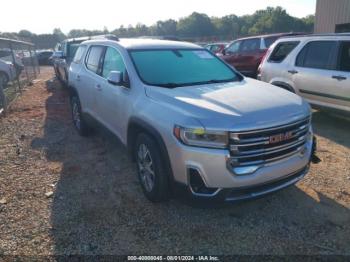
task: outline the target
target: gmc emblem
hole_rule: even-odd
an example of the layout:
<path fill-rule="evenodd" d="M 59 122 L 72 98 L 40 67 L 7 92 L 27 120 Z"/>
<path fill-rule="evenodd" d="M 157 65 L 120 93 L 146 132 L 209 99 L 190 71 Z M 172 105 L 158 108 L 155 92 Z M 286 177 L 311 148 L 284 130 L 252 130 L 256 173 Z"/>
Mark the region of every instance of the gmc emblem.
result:
<path fill-rule="evenodd" d="M 292 134 L 293 135 L 292 131 L 290 131 L 288 132 L 275 135 L 269 137 L 269 143 L 272 144 L 278 143 L 289 139 L 292 138 Z"/>

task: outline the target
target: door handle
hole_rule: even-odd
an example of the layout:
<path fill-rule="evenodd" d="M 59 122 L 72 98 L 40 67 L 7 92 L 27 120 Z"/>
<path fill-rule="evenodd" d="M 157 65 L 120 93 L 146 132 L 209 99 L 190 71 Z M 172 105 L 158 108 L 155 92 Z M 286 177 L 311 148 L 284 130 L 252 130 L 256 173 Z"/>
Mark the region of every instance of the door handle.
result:
<path fill-rule="evenodd" d="M 102 91 L 102 88 L 100 84 L 96 84 L 95 88 L 99 91 Z"/>
<path fill-rule="evenodd" d="M 298 71 L 294 70 L 288 70 L 288 74 L 289 73 L 293 75 L 298 73 Z"/>
<path fill-rule="evenodd" d="M 338 75 L 336 76 L 332 76 L 333 79 L 337 79 L 339 81 L 346 80 L 347 78 L 343 76 Z"/>

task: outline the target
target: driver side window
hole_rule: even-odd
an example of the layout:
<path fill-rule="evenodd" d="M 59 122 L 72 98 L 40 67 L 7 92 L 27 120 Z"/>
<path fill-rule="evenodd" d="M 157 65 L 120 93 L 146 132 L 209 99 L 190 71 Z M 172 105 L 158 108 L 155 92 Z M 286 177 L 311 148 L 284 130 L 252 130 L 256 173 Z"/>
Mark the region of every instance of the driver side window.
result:
<path fill-rule="evenodd" d="M 119 52 L 115 49 L 111 47 L 108 47 L 105 54 L 104 60 L 102 73 L 102 77 L 107 78 L 108 76 L 111 71 L 119 71 L 123 73 L 125 73 L 125 65 L 123 61 L 122 57 Z"/>

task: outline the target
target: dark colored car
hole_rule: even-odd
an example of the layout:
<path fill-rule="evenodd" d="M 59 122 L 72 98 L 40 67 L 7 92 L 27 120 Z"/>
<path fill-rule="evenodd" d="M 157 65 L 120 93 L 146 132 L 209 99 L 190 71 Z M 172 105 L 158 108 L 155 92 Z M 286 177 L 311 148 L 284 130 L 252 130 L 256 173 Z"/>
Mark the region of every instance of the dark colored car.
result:
<path fill-rule="evenodd" d="M 53 64 L 56 76 L 64 85 L 68 86 L 68 71 L 71 63 L 80 44 L 84 41 L 95 39 L 117 39 L 117 37 L 109 34 L 110 35 L 102 35 L 83 37 L 77 38 L 67 39 L 56 45 L 55 51 L 52 57 L 53 61 Z"/>
<path fill-rule="evenodd" d="M 224 50 L 228 43 L 212 43 L 208 44 L 204 47 L 213 53 L 216 54 L 220 54 Z"/>
<path fill-rule="evenodd" d="M 36 51 L 36 55 L 38 60 L 39 65 L 52 65 L 52 59 L 53 51 L 47 50 L 42 50 L 40 51 Z"/>
<path fill-rule="evenodd" d="M 257 70 L 259 66 L 269 47 L 278 39 L 285 36 L 300 35 L 304 33 L 280 33 L 278 34 L 274 34 L 257 36 L 237 39 L 231 43 L 223 50 L 222 54 L 222 58 L 228 63 L 233 66 L 239 71 L 245 75 L 256 78 L 257 74 Z"/>
<path fill-rule="evenodd" d="M 16 70 L 16 75 L 19 76 L 23 70 L 24 69 L 24 65 L 21 57 L 17 54 L 16 53 L 12 54 L 12 51 L 9 49 L 1 49 L 0 52 L 0 58 L 1 60 L 13 63 Z"/>

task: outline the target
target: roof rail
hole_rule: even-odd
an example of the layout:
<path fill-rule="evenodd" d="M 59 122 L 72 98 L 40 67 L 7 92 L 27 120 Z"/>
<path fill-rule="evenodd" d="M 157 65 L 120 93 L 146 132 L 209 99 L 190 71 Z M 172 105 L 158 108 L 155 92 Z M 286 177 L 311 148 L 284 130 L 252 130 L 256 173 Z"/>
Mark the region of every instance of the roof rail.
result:
<path fill-rule="evenodd" d="M 341 36 L 350 36 L 350 33 L 320 33 L 316 34 L 307 34 L 303 35 L 287 36 L 282 37 L 285 38 L 291 38 L 298 37 L 296 38 L 305 37 L 327 37 L 332 36 L 336 37 Z"/>
<path fill-rule="evenodd" d="M 89 40 L 100 39 L 106 39 L 108 40 L 119 41 L 119 38 L 116 36 L 112 34 L 106 34 L 104 35 L 87 36 L 85 37 L 72 38 L 64 40 L 64 42 L 81 42 Z"/>

